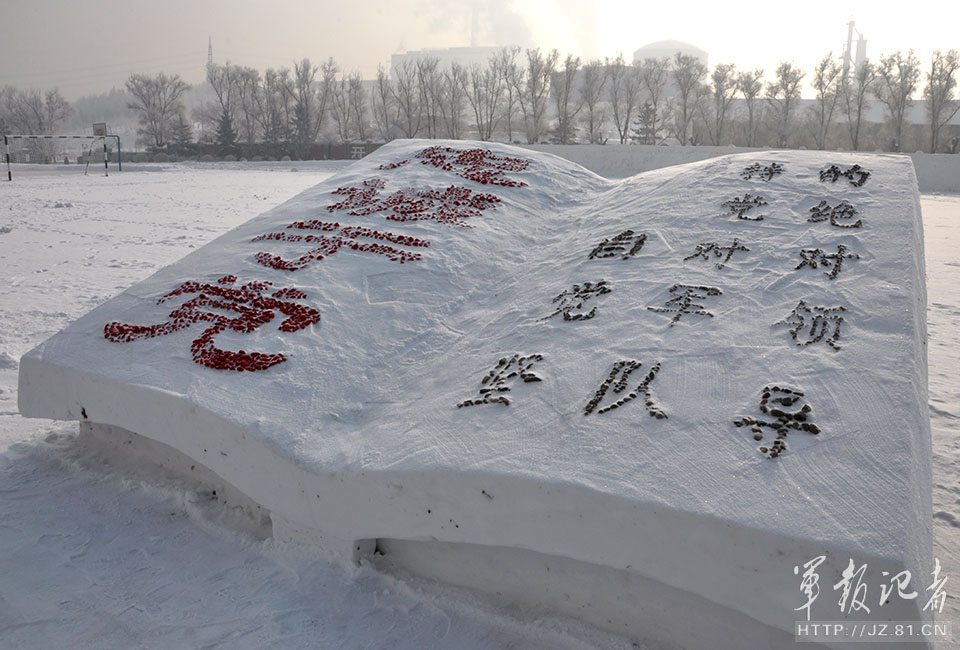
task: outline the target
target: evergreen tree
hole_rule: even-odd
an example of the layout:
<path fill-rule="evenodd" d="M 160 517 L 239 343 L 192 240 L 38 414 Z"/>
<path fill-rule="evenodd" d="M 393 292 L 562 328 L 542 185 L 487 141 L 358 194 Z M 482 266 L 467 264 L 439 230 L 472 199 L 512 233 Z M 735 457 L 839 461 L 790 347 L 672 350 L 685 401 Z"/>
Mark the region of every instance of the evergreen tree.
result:
<path fill-rule="evenodd" d="M 232 124 L 231 116 L 227 110 L 222 110 L 217 129 L 217 134 L 216 141 L 219 146 L 221 155 L 232 154 L 236 152 L 236 145 L 237 135 Z"/>
<path fill-rule="evenodd" d="M 176 145 L 181 147 L 193 143 L 193 136 L 192 127 L 186 119 L 181 111 L 173 123 L 173 140 Z"/>

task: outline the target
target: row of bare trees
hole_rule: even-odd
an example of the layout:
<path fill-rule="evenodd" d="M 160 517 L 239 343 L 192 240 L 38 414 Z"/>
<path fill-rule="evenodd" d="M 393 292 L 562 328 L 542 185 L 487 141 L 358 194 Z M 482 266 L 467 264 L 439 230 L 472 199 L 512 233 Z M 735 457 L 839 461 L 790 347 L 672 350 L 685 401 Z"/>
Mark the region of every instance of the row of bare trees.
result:
<path fill-rule="evenodd" d="M 895 53 L 845 71 L 841 61 L 828 54 L 816 64 L 809 79 L 815 98 L 801 103 L 801 89 L 808 74 L 790 62 L 781 62 L 768 80 L 762 70 L 738 70 L 734 64 L 718 64 L 711 70 L 697 58 L 678 52 L 674 57 L 627 63 L 621 54 L 612 60 L 583 62 L 576 56 L 513 47 L 500 49 L 483 65 L 443 64 L 431 57 L 407 58 L 391 72 L 380 66 L 374 81 L 364 81 L 358 72 L 346 73 L 332 58 L 317 66 L 305 58 L 290 68 L 259 70 L 228 63 L 208 66 L 207 79 L 213 98 L 195 107 L 191 117 L 224 146 L 239 142 L 283 143 L 300 152 L 319 140 L 360 141 L 371 139 L 386 141 L 399 137 L 504 139 L 508 141 L 605 143 L 610 136 L 626 142 L 654 144 L 673 139 L 681 145 L 726 144 L 862 148 L 865 131 L 878 138 L 876 125 L 866 119 L 873 100 L 885 108 L 887 136 L 882 147 L 900 151 L 909 105 L 920 90 L 921 65 L 913 53 Z M 141 139 L 156 147 L 191 139 L 182 99 L 188 87 L 178 76 L 132 75 L 126 84 L 140 122 Z M 930 151 L 940 151 L 944 128 L 960 108 L 956 87 L 960 58 L 955 50 L 934 52 L 922 93 L 927 111 Z"/>

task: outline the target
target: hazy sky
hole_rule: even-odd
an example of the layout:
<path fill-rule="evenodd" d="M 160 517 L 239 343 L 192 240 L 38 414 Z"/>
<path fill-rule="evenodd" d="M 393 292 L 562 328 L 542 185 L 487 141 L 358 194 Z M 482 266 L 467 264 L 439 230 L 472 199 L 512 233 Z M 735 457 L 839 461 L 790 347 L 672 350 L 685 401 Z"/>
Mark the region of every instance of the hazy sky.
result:
<path fill-rule="evenodd" d="M 657 40 L 682 40 L 709 52 L 711 65 L 730 61 L 740 68 L 760 67 L 771 74 L 779 60 L 790 60 L 807 70 L 828 51 L 840 55 L 850 19 L 868 40 L 868 55 L 875 60 L 880 54 L 913 48 L 926 69 L 933 49 L 960 49 L 960 0 L 798 2 L 794 0 L 735 2 L 612 0 L 269 0 L 157 0 L 152 2 L 97 0 L 0 0 L 1 52 L 0 83 L 24 87 L 59 87 L 68 99 L 121 86 L 131 72 L 170 72 L 192 83 L 203 81 L 208 36 L 213 38 L 214 58 L 259 68 L 287 66 L 305 56 L 317 62 L 332 55 L 346 71 L 357 70 L 372 79 L 380 62 L 388 66 L 391 54 L 406 50 L 470 45 L 472 15 L 478 15 L 477 44 L 553 48 L 589 59 L 615 56 L 620 50 L 628 60 L 635 49 Z"/>

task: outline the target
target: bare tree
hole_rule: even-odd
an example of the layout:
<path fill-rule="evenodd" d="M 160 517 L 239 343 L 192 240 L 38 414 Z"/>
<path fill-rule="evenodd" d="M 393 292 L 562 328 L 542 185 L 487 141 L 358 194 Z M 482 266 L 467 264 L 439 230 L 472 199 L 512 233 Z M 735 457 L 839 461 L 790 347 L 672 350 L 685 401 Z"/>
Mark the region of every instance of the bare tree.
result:
<path fill-rule="evenodd" d="M 894 136 L 891 149 L 899 152 L 902 145 L 902 130 L 905 113 L 911 102 L 911 97 L 917 89 L 920 73 L 920 63 L 911 49 L 905 57 L 900 51 L 886 57 L 882 57 L 877 67 L 877 78 L 874 85 L 874 93 L 878 100 L 886 107 L 890 117 L 894 132 Z"/>
<path fill-rule="evenodd" d="M 142 74 L 131 74 L 125 85 L 133 100 L 127 106 L 138 112 L 138 136 L 157 147 L 165 147 L 174 129 L 174 123 L 178 115 L 184 111 L 182 96 L 189 87 L 177 74 L 167 75 L 161 72 L 153 76 Z"/>
<path fill-rule="evenodd" d="M 698 102 L 703 94 L 703 81 L 707 73 L 707 67 L 695 57 L 678 51 L 674 58 L 673 77 L 677 90 L 677 109 L 674 115 L 675 134 L 681 145 L 686 145 L 690 137 L 690 128 Z"/>
<path fill-rule="evenodd" d="M 617 58 L 608 66 L 609 74 L 608 93 L 614 120 L 621 144 L 626 142 L 629 131 L 630 120 L 638 102 L 640 91 L 640 77 L 636 68 L 625 63 L 622 54 L 618 54 Z"/>
<path fill-rule="evenodd" d="M 546 132 L 546 114 L 552 77 L 560 54 L 554 49 L 544 56 L 538 48 L 533 50 L 526 50 L 527 59 L 526 82 L 523 92 L 519 95 L 521 107 L 524 116 L 526 137 L 529 144 L 538 143 Z"/>
<path fill-rule="evenodd" d="M 256 116 L 258 108 L 256 97 L 261 83 L 259 70 L 249 67 L 242 67 L 237 66 L 235 71 L 236 97 L 236 105 L 237 119 L 243 140 L 248 143 L 256 141 L 258 135 L 257 130 L 258 122 Z"/>
<path fill-rule="evenodd" d="M 960 55 L 955 49 L 944 52 L 937 50 L 932 54 L 931 68 L 927 76 L 927 85 L 923 92 L 931 129 L 931 138 L 930 153 L 936 153 L 939 144 L 940 132 L 943 126 L 949 122 L 960 109 L 960 100 L 955 99 L 954 95 L 957 85 L 956 75 L 960 65 Z"/>
<path fill-rule="evenodd" d="M 737 78 L 734 64 L 717 64 L 710 78 L 710 90 L 712 97 L 712 124 L 710 124 L 710 133 L 713 144 L 718 145 L 722 144 L 723 131 L 727 117 L 728 111 L 737 91 Z"/>
<path fill-rule="evenodd" d="M 603 144 L 607 141 L 602 134 L 602 128 L 605 117 L 605 111 L 601 104 L 603 93 L 607 78 L 605 64 L 597 59 L 584 65 L 581 74 L 581 81 L 579 90 L 585 111 L 582 120 L 587 132 L 587 139 L 590 144 Z"/>
<path fill-rule="evenodd" d="M 752 71 L 743 71 L 737 75 L 737 89 L 743 95 L 747 113 L 747 124 L 745 130 L 747 147 L 753 147 L 758 119 L 758 112 L 761 108 L 758 101 L 763 88 L 763 69 L 756 69 Z"/>
<path fill-rule="evenodd" d="M 810 122 L 817 148 L 821 150 L 826 148 L 830 128 L 833 123 L 833 116 L 840 97 L 840 91 L 842 76 L 842 68 L 832 57 L 832 52 L 826 55 L 815 66 L 812 85 L 816 93 L 816 103 L 810 107 Z"/>
<path fill-rule="evenodd" d="M 371 99 L 373 120 L 380 138 L 385 141 L 393 140 L 392 121 L 395 99 L 386 69 L 380 64 L 377 71 L 377 78 L 374 86 L 371 90 Z"/>
<path fill-rule="evenodd" d="M 331 105 L 330 110 L 336 124 L 338 136 L 341 143 L 348 143 L 351 139 L 351 121 L 348 82 L 347 76 L 343 74 L 340 79 L 332 85 Z"/>
<path fill-rule="evenodd" d="M 582 99 L 576 92 L 575 85 L 577 74 L 581 64 L 580 58 L 568 54 L 560 70 L 552 76 L 551 85 L 551 92 L 555 102 L 558 124 L 555 132 L 557 141 L 561 144 L 571 144 L 575 139 L 576 130 L 575 121 L 576 117 L 583 105 Z"/>
<path fill-rule="evenodd" d="M 639 122 L 644 132 L 643 140 L 648 144 L 657 144 L 665 131 L 670 112 L 664 96 L 670 68 L 670 57 L 661 58 L 645 58 L 641 64 L 639 72 L 640 82 L 646 97 Z"/>
<path fill-rule="evenodd" d="M 291 135 L 290 128 L 292 120 L 287 108 L 291 105 L 289 98 L 294 93 L 290 87 L 289 71 L 285 69 L 279 71 L 272 69 L 267 69 L 264 74 L 262 83 L 253 97 L 256 104 L 256 110 L 255 115 L 265 142 L 273 144 L 289 141 Z"/>
<path fill-rule="evenodd" d="M 490 60 L 485 68 L 476 63 L 469 69 L 468 78 L 465 84 L 466 96 L 474 115 L 479 136 L 481 140 L 488 141 L 492 139 L 492 135 L 499 119 L 499 107 L 502 101 L 505 83 L 499 55 L 494 55 Z"/>
<path fill-rule="evenodd" d="M 220 113 L 232 114 L 233 110 L 233 100 L 236 83 L 234 65 L 233 67 L 228 60 L 227 64 L 222 65 L 211 63 L 206 67 L 206 78 L 214 92 L 219 105 Z"/>
<path fill-rule="evenodd" d="M 439 60 L 435 57 L 423 57 L 416 61 L 418 87 L 420 96 L 420 104 L 427 132 L 426 136 L 432 139 L 438 137 L 441 118 L 441 107 L 443 103 L 443 91 L 439 69 Z"/>
<path fill-rule="evenodd" d="M 351 132 L 354 133 L 359 141 L 366 141 L 368 138 L 368 124 L 367 107 L 366 103 L 367 97 L 363 87 L 363 82 L 361 73 L 358 70 L 349 76 L 348 81 L 347 97 L 348 103 L 348 114 L 351 127 Z"/>
<path fill-rule="evenodd" d="M 781 62 L 778 66 L 776 73 L 776 82 L 768 83 L 766 98 L 768 104 L 774 111 L 775 128 L 777 135 L 777 147 L 786 147 L 788 143 L 792 118 L 800 99 L 800 86 L 805 73 L 788 62 Z"/>
<path fill-rule="evenodd" d="M 440 99 L 440 106 L 443 123 L 446 131 L 446 137 L 453 139 L 460 139 L 462 135 L 463 114 L 466 95 L 465 89 L 468 76 L 466 68 L 454 61 L 448 68 L 442 72 L 439 84 L 441 88 Z"/>
<path fill-rule="evenodd" d="M 504 115 L 506 119 L 507 135 L 508 142 L 513 142 L 513 119 L 521 104 L 520 100 L 525 82 L 525 71 L 516 60 L 520 51 L 520 47 L 503 47 L 497 55 L 498 67 L 503 77 L 505 94 Z"/>
<path fill-rule="evenodd" d="M 419 89 L 416 63 L 408 59 L 403 61 L 396 69 L 396 83 L 393 89 L 395 95 L 397 111 L 395 121 L 404 137 L 413 139 L 418 134 L 421 124 L 420 93 Z"/>
<path fill-rule="evenodd" d="M 846 117 L 853 150 L 859 150 L 861 127 L 864 115 L 869 107 L 868 92 L 874 85 L 876 77 L 876 70 L 873 64 L 868 60 L 864 60 L 852 73 L 841 79 L 840 93 L 842 97 L 841 109 Z"/>
<path fill-rule="evenodd" d="M 540 54 L 540 48 L 532 50 L 527 50 L 527 67 L 526 82 L 519 97 L 528 144 L 538 143 L 547 131 L 547 107 L 550 96 L 550 82 L 557 67 L 557 61 L 560 57 L 560 53 L 553 49 L 546 55 Z"/>

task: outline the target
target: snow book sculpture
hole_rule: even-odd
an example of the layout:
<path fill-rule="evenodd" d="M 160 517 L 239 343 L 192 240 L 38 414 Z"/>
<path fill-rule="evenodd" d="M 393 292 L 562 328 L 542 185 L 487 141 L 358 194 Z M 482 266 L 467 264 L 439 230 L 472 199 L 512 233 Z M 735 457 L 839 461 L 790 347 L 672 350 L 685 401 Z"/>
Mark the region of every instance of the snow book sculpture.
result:
<path fill-rule="evenodd" d="M 903 156 L 775 151 L 729 156 L 611 182 L 554 156 L 488 143 L 397 141 L 329 180 L 233 230 L 94 310 L 22 357 L 19 404 L 25 416 L 80 420 L 85 430 L 121 445 L 134 440 L 159 462 L 205 473 L 268 512 L 274 536 L 310 539 L 350 558 L 364 557 L 495 594 L 501 601 L 578 617 L 655 647 L 733 648 L 789 646 L 807 621 L 931 621 L 931 490 L 922 230 L 916 180 L 910 159 Z M 818 637 L 812 647 L 835 647 L 837 639 Z"/>

